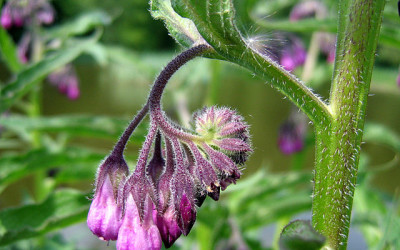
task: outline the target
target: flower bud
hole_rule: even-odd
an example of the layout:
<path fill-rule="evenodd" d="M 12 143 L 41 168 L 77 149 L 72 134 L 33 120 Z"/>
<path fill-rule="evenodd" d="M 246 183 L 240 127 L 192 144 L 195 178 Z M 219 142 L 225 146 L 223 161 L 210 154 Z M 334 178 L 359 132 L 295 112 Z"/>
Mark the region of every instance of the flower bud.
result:
<path fill-rule="evenodd" d="M 160 132 L 158 132 L 155 140 L 154 147 L 154 151 L 153 156 L 148 165 L 146 169 L 148 174 L 151 178 L 154 184 L 155 183 L 156 184 L 158 182 L 159 178 L 162 173 L 164 169 L 165 163 L 165 161 L 162 155 L 161 142 L 161 136 Z"/>
<path fill-rule="evenodd" d="M 187 236 L 189 233 L 196 219 L 196 210 L 194 205 L 190 200 L 186 194 L 187 193 L 184 193 L 181 198 L 180 203 L 179 201 L 178 216 L 178 225 L 184 235 Z"/>
<path fill-rule="evenodd" d="M 176 216 L 173 208 L 169 207 L 162 215 L 158 213 L 157 212 L 156 219 L 156 224 L 159 231 L 164 244 L 166 248 L 168 248 L 172 246 L 175 241 L 179 238 L 182 233 L 180 228 L 178 225 Z"/>

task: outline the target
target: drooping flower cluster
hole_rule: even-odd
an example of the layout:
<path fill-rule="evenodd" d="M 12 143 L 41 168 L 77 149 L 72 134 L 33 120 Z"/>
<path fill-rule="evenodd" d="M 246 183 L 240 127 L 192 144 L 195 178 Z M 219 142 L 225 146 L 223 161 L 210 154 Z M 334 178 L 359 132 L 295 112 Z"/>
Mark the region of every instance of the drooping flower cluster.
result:
<path fill-rule="evenodd" d="M 48 41 L 43 41 L 41 35 L 36 31 L 44 24 L 48 25 L 54 23 L 55 11 L 51 4 L 46 0 L 8 0 L 2 9 L 1 13 L 0 22 L 3 28 L 10 29 L 13 27 L 22 27 L 26 29 L 18 43 L 17 49 L 18 57 L 21 63 L 26 64 L 33 61 L 34 47 L 40 47 L 42 49 L 47 49 Z M 49 75 L 47 79 L 50 83 L 58 88 L 59 92 L 67 96 L 69 99 L 74 100 L 78 98 L 80 94 L 77 75 L 71 64 L 67 64 Z M 41 43 L 40 46 L 35 45 L 35 43 Z"/>
<path fill-rule="evenodd" d="M 47 0 L 8 0 L 1 12 L 0 22 L 3 28 L 8 29 L 13 26 L 17 27 L 21 27 L 28 23 L 36 22 L 39 24 L 51 24 L 54 20 L 55 12 L 53 8 Z"/>
<path fill-rule="evenodd" d="M 96 191 L 88 217 L 88 224 L 91 231 L 101 239 L 108 240 L 117 240 L 117 249 L 161 249 L 161 240 L 168 249 L 181 235 L 188 235 L 196 219 L 197 209 L 209 195 L 214 201 L 219 199 L 220 191 L 226 189 L 229 184 L 234 183 L 240 178 L 241 174 L 240 166 L 246 161 L 251 150 L 248 127 L 241 116 L 235 111 L 225 108 L 209 107 L 197 112 L 193 117 L 193 130 L 183 128 L 169 120 L 161 109 L 160 100 L 165 85 L 174 72 L 186 62 L 207 49 L 206 45 L 200 45 L 182 53 L 163 70 L 153 86 L 148 102 L 126 130 L 114 149 L 109 158 L 120 160 L 107 160 L 101 165 L 96 183 Z M 129 176 L 119 174 L 122 178 L 114 178 L 115 172 L 106 169 L 114 169 L 114 166 L 121 166 L 122 170 L 117 173 L 126 173 L 126 165 L 122 163 L 124 147 L 130 135 L 148 111 L 150 111 L 150 125 L 148 133 L 141 149 L 135 170 Z M 117 179 L 121 182 L 113 182 Z M 111 184 L 106 181 L 111 180 Z"/>

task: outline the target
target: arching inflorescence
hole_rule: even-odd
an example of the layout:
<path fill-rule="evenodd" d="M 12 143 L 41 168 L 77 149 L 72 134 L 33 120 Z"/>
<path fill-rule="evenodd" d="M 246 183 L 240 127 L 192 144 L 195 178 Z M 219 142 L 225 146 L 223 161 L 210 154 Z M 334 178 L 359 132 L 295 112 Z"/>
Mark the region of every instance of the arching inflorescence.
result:
<path fill-rule="evenodd" d="M 200 45 L 183 52 L 168 64 L 155 81 L 147 103 L 133 120 L 119 140 L 111 154 L 104 161 L 100 166 L 97 175 L 95 194 L 90 209 L 87 220 L 90 230 L 102 240 L 117 240 L 117 249 L 160 249 L 163 241 L 166 248 L 170 247 L 181 234 L 188 235 L 196 219 L 196 207 L 200 207 L 207 196 L 215 200 L 219 200 L 220 190 L 225 190 L 229 184 L 234 183 L 239 179 L 242 173 L 240 168 L 247 159 L 249 154 L 252 150 L 248 130 L 248 126 L 237 112 L 225 107 L 206 107 L 193 114 L 192 129 L 183 128 L 166 117 L 160 105 L 161 96 L 166 84 L 172 75 L 185 63 L 210 48 L 206 45 Z M 125 146 L 132 132 L 149 111 L 150 115 L 150 124 L 148 133 L 141 149 L 135 170 L 131 174 L 123 156 Z"/>

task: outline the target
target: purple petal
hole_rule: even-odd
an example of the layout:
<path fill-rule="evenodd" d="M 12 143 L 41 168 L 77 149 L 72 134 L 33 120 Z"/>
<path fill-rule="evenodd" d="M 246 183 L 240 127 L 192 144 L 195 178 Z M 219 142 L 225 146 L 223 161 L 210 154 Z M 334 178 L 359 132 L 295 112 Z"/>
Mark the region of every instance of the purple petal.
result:
<path fill-rule="evenodd" d="M 146 221 L 142 224 L 140 220 L 139 214 L 134 200 L 131 195 L 129 195 L 126 204 L 125 214 L 123 220 L 122 224 L 119 231 L 117 243 L 117 250 L 156 250 L 161 249 L 162 244 L 160 234 L 157 227 L 154 225 L 153 220 L 151 215 L 151 211 L 147 211 L 149 214 L 146 219 Z"/>
<path fill-rule="evenodd" d="M 97 236 L 102 240 L 108 241 L 109 240 L 116 240 L 118 237 L 118 232 L 122 222 L 120 219 L 121 215 L 121 209 L 117 206 L 116 201 L 113 194 L 113 189 L 110 178 L 111 177 L 107 176 L 103 183 L 102 187 L 100 189 L 96 194 L 94 199 L 91 204 L 87 219 L 87 223 L 90 230 Z"/>

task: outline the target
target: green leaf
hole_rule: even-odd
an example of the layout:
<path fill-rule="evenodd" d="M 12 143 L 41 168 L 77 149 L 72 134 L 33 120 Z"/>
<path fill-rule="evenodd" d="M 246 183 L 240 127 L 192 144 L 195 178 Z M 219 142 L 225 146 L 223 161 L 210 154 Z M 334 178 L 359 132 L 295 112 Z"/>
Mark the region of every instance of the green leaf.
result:
<path fill-rule="evenodd" d="M 91 163 L 96 166 L 98 165 L 100 161 L 104 158 L 104 154 L 97 154 L 81 148 L 67 148 L 60 152 L 51 152 L 44 149 L 34 150 L 22 155 L 18 155 L 4 156 L 0 158 L 0 193 L 11 183 L 20 179 L 39 170 L 43 170 L 58 167 L 69 166 L 74 163 Z"/>
<path fill-rule="evenodd" d="M 8 84 L 2 89 L 0 97 L 0 113 L 11 107 L 14 103 L 35 86 L 42 79 L 50 73 L 63 65 L 72 61 L 88 48 L 94 44 L 99 38 L 99 33 L 97 32 L 93 36 L 83 39 L 77 39 L 70 43 L 64 48 L 58 50 L 37 63 L 26 68 L 17 75 L 15 80 Z"/>
<path fill-rule="evenodd" d="M 325 237 L 316 232 L 311 226 L 309 221 L 298 220 L 290 223 L 283 228 L 280 239 L 280 249 L 287 250 L 300 250 L 304 249 L 313 250 L 321 249 L 325 242 Z"/>
<path fill-rule="evenodd" d="M 18 72 L 22 67 L 17 56 L 17 50 L 15 45 L 12 39 L 4 28 L 0 27 L 0 53 L 1 57 L 12 72 Z"/>
<path fill-rule="evenodd" d="M 95 28 L 101 26 L 109 25 L 112 20 L 110 16 L 105 12 L 97 10 L 95 11 L 84 13 L 75 19 L 54 27 L 47 29 L 45 35 L 52 39 L 56 38 L 60 39 L 83 34 L 94 29 Z"/>
<path fill-rule="evenodd" d="M 277 221 L 278 219 L 291 217 L 305 211 L 309 211 L 311 207 L 312 200 L 310 196 L 310 192 L 301 191 L 294 191 L 284 194 L 277 192 L 274 196 L 255 202 L 244 211 L 242 211 L 236 215 L 238 219 L 238 222 L 243 230 L 257 229 L 266 225 Z"/>
<path fill-rule="evenodd" d="M 365 124 L 363 140 L 367 142 L 378 143 L 389 147 L 395 151 L 396 153 L 400 153 L 400 138 L 395 132 L 381 124 L 373 123 L 370 122 Z"/>
<path fill-rule="evenodd" d="M 229 209 L 231 215 L 237 218 L 238 222 L 242 229 L 250 230 L 264 226 L 275 221 L 280 218 L 287 218 L 300 212 L 311 209 L 310 184 L 311 174 L 298 172 L 287 174 L 274 174 L 261 170 L 250 177 L 240 182 L 236 185 L 229 187 L 224 193 L 228 192 L 229 198 L 227 201 Z"/>
<path fill-rule="evenodd" d="M 86 195 L 71 189 L 62 189 L 64 190 L 59 190 L 50 195 L 43 203 L 37 204 L 27 205 L 15 208 L 10 208 L 0 211 L 0 245 L 6 245 L 19 240 L 39 236 L 45 233 L 59 229 L 78 222 L 85 221 L 90 203 Z"/>
<path fill-rule="evenodd" d="M 193 0 L 172 0 L 172 5 L 176 12 L 182 16 L 191 19 L 194 23 L 198 31 L 208 44 L 212 46 L 219 55 L 228 61 L 233 62 L 246 68 L 271 84 L 284 94 L 309 116 L 312 121 L 318 124 L 328 124 L 332 116 L 325 103 L 303 84 L 294 76 L 280 67 L 277 63 L 264 54 L 265 45 L 238 29 L 237 23 L 246 23 L 249 19 L 245 11 L 238 12 L 243 3 L 241 1 L 225 0 L 207 0 L 203 1 Z"/>
<path fill-rule="evenodd" d="M 150 0 L 150 10 L 151 14 L 154 19 L 160 19 L 164 20 L 166 26 L 172 37 L 180 44 L 185 47 L 190 47 L 194 44 L 205 43 L 204 40 L 198 32 L 195 26 L 191 20 L 187 18 L 183 18 L 176 13 L 171 6 L 170 0 Z"/>
<path fill-rule="evenodd" d="M 114 139 L 119 137 L 129 123 L 129 120 L 125 119 L 114 118 L 103 116 L 66 115 L 64 116 L 42 117 L 33 118 L 17 115 L 12 115 L 4 117 L 0 120 L 0 124 L 9 130 L 14 131 L 18 134 L 22 134 L 34 131 L 57 132 L 64 132 L 73 135 L 93 136 L 99 138 L 110 138 Z M 146 133 L 146 123 L 141 123 L 136 129 L 131 140 L 137 143 L 141 143 L 144 139 L 143 135 Z"/>

